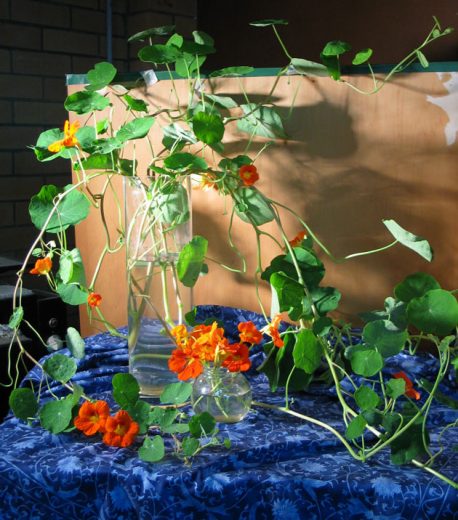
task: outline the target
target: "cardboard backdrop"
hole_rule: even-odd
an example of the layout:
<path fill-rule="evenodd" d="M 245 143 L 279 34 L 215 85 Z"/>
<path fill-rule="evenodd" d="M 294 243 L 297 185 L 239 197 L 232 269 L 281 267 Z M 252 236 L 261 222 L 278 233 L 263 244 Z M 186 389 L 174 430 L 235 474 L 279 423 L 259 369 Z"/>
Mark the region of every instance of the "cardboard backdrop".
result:
<path fill-rule="evenodd" d="M 392 239 L 381 219 L 391 218 L 410 231 L 429 239 L 435 251 L 435 260 L 430 264 L 400 245 L 379 255 L 359 257 L 337 266 L 321 255 L 327 266 L 325 284 L 337 287 L 343 295 L 337 315 L 355 321 L 357 312 L 383 307 L 384 297 L 391 295 L 395 284 L 412 272 L 423 271 L 433 274 L 445 288 L 458 287 L 458 185 L 457 181 L 458 73 L 425 73 L 399 74 L 376 95 L 364 96 L 327 78 L 286 77 L 281 79 L 273 99 L 280 108 L 289 140 L 276 140 L 255 162 L 261 177 L 257 185 L 264 193 L 298 212 L 336 257 L 387 245 Z M 242 275 L 230 272 L 209 261 L 210 274 L 200 279 L 194 291 L 194 303 L 221 304 L 258 310 L 252 276 L 255 266 L 255 237 L 250 226 L 237 219 L 233 232 L 234 240 L 244 252 L 248 261 L 248 274 Z M 209 257 L 237 266 L 239 262 L 226 240 L 229 215 L 223 199 L 213 190 L 205 191 L 193 189 L 193 231 L 209 239 Z M 125 251 L 107 256 L 96 289 L 103 297 L 103 311 L 112 323 L 119 326 L 126 324 L 126 301 Z M 251 77 L 242 79 L 228 78 L 204 83 L 206 91 L 233 96 L 241 103 L 239 80 L 253 102 L 264 98 L 275 81 L 275 77 Z M 99 221 L 92 215 L 76 228 L 76 240 L 90 278 L 105 240 Z M 141 85 L 129 93 L 135 97 L 143 98 L 152 106 L 151 112 L 175 101 L 169 80 L 147 87 Z M 224 137 L 226 155 L 233 156 L 244 152 L 248 137 L 228 128 Z M 146 140 L 134 142 L 140 172 L 145 172 L 148 163 Z M 264 267 L 279 253 L 278 246 L 263 239 L 262 260 Z M 281 213 L 288 236 L 292 238 L 301 228 L 286 210 Z M 82 333 L 87 336 L 100 328 L 95 324 L 89 325 L 85 311 L 81 310 Z M 113 200 L 106 200 L 108 219 L 116 227 L 117 211 Z M 161 133 L 153 130 L 164 122 L 159 117 L 151 131 L 153 145 L 159 150 Z M 371 80 L 364 76 L 351 76 L 350 80 L 361 88 L 370 88 Z M 179 97 L 186 100 L 184 79 L 175 82 Z M 269 287 L 263 283 L 261 294 L 266 306 L 270 308 Z M 267 140 L 255 139 L 250 156 L 254 156 Z M 115 122 L 120 125 L 126 116 L 121 109 Z M 122 198 L 122 179 L 117 179 L 117 188 Z M 264 230 L 275 233 L 275 227 L 267 223 Z M 73 92 L 82 87 L 70 86 L 68 91 Z M 288 111 L 294 98 L 294 111 Z"/>

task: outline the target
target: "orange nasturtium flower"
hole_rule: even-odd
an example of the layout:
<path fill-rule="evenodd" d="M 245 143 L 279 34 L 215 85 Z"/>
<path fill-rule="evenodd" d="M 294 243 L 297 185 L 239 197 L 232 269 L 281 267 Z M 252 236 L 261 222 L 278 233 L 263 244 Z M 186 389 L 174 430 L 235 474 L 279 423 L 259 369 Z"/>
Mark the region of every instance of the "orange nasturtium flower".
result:
<path fill-rule="evenodd" d="M 99 306 L 101 302 L 102 298 L 102 296 L 101 295 L 97 293 L 91 292 L 88 296 L 87 301 L 88 305 L 92 308 L 95 308 Z"/>
<path fill-rule="evenodd" d="M 48 146 L 48 151 L 55 153 L 59 152 L 62 148 L 67 147 L 73 147 L 78 146 L 79 142 L 75 135 L 80 126 L 79 121 L 75 121 L 75 122 L 70 124 L 70 122 L 66 119 L 64 126 L 64 138 L 60 140 L 56 141 L 52 143 Z"/>
<path fill-rule="evenodd" d="M 40 259 L 36 260 L 34 268 L 30 270 L 30 274 L 37 275 L 47 275 L 50 271 L 52 267 L 52 262 L 51 258 L 47 256 L 47 257 Z"/>
<path fill-rule="evenodd" d="M 284 342 L 281 337 L 279 331 L 279 327 L 281 320 L 281 315 L 276 315 L 270 324 L 269 324 L 262 330 L 267 334 L 272 337 L 273 343 L 276 347 L 280 348 L 284 346 Z"/>
<path fill-rule="evenodd" d="M 218 184 L 216 181 L 216 176 L 212 173 L 209 172 L 204 175 L 201 180 L 200 185 L 201 189 L 205 190 L 212 189 L 218 191 Z"/>
<path fill-rule="evenodd" d="M 405 382 L 405 391 L 404 395 L 412 399 L 419 400 L 420 398 L 420 393 L 416 390 L 413 387 L 413 383 L 407 375 L 402 371 L 401 371 L 394 374 L 393 373 L 393 378 L 398 379 L 403 379 Z"/>
<path fill-rule="evenodd" d="M 245 186 L 252 186 L 255 182 L 259 180 L 259 175 L 257 172 L 257 168 L 252 164 L 248 165 L 244 165 L 240 167 L 239 171 L 239 175 L 242 181 Z"/>
<path fill-rule="evenodd" d="M 248 347 L 244 344 L 231 344 L 226 347 L 225 353 L 227 354 L 222 364 L 222 366 L 227 368 L 230 372 L 234 372 L 247 371 L 251 366 L 251 362 L 249 358 L 249 351 Z"/>
<path fill-rule="evenodd" d="M 97 432 L 104 433 L 105 431 L 105 424 L 110 412 L 109 407 L 106 401 L 100 400 L 93 403 L 87 401 L 82 404 L 79 410 L 78 415 L 74 420 L 74 424 L 76 428 L 82 431 L 85 435 L 90 436 L 96 434 Z"/>
<path fill-rule="evenodd" d="M 105 433 L 103 437 L 103 442 L 108 445 L 118 447 L 126 447 L 131 445 L 134 441 L 139 431 L 139 426 L 125 410 L 121 410 L 116 413 L 114 417 L 108 417 L 105 424 Z"/>
<path fill-rule="evenodd" d="M 198 377 L 203 371 L 203 367 L 202 363 L 198 357 L 193 355 L 189 352 L 187 352 L 177 347 L 172 353 L 168 361 L 168 366 L 170 370 L 176 373 L 179 380 L 184 381 Z"/>
<path fill-rule="evenodd" d="M 262 334 L 256 327 L 252 321 L 244 322 L 238 324 L 238 326 L 240 341 L 245 343 L 258 344 L 261 342 L 263 337 Z"/>
<path fill-rule="evenodd" d="M 293 238 L 293 239 L 289 241 L 289 243 L 292 247 L 296 247 L 300 245 L 306 236 L 306 231 L 304 230 L 300 232 Z"/>

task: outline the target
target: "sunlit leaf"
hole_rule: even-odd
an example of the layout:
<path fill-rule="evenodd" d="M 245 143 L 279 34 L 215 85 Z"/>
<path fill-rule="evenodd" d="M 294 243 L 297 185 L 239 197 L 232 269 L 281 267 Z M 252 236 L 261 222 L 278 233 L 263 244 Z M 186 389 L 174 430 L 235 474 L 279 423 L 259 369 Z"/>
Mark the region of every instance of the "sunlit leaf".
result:
<path fill-rule="evenodd" d="M 427 240 L 420 236 L 417 236 L 409 232 L 403 228 L 393 220 L 383 220 L 384 224 L 396 240 L 405 246 L 411 249 L 428 261 L 433 260 L 433 252 L 431 247 Z"/>

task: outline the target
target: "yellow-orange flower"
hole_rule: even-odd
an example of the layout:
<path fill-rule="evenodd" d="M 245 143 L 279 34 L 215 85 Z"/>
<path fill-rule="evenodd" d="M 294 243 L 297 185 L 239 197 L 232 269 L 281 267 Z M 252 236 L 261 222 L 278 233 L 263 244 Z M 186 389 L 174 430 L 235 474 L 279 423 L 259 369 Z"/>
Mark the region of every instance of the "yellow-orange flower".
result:
<path fill-rule="evenodd" d="M 293 239 L 289 241 L 289 243 L 292 247 L 296 247 L 300 245 L 306 236 L 306 231 L 304 230 L 300 232 L 293 238 Z"/>
<path fill-rule="evenodd" d="M 103 437 L 103 442 L 108 445 L 118 447 L 125 447 L 129 446 L 134 442 L 135 438 L 139 431 L 139 426 L 137 422 L 135 422 L 125 410 L 118 411 L 114 417 L 108 417 L 105 424 L 105 433 Z"/>
<path fill-rule="evenodd" d="M 87 401 L 82 404 L 79 410 L 78 415 L 74 420 L 74 424 L 76 428 L 82 431 L 85 435 L 90 436 L 95 434 L 98 432 L 105 433 L 105 425 L 106 421 L 109 416 L 109 407 L 106 401 L 100 400 L 93 403 Z"/>
<path fill-rule="evenodd" d="M 30 274 L 37 275 L 45 275 L 49 273 L 52 267 L 52 262 L 51 258 L 47 256 L 47 257 L 40 259 L 36 260 L 34 268 L 30 270 Z"/>
<path fill-rule="evenodd" d="M 394 374 L 393 373 L 393 378 L 398 379 L 403 379 L 405 382 L 405 391 L 404 395 L 413 399 L 418 400 L 419 400 L 421 396 L 419 392 L 413 388 L 413 383 L 407 375 L 402 371 L 401 371 Z"/>
<path fill-rule="evenodd" d="M 180 348 L 176 348 L 172 353 L 168 361 L 168 366 L 171 371 L 176 373 L 179 380 L 184 381 L 195 378 L 203 372 L 203 364 L 197 356 L 193 356 L 190 352 L 185 351 Z"/>
<path fill-rule="evenodd" d="M 97 293 L 91 292 L 88 296 L 87 301 L 88 305 L 92 308 L 98 307 L 100 305 L 102 298 L 102 296 L 101 295 Z"/>
<path fill-rule="evenodd" d="M 215 175 L 211 173 L 206 173 L 202 178 L 200 184 L 201 189 L 206 190 L 211 189 L 218 190 L 218 184 L 214 181 L 216 181 L 216 177 Z"/>
<path fill-rule="evenodd" d="M 257 172 L 257 168 L 252 164 L 248 165 L 244 165 L 240 167 L 239 171 L 239 175 L 242 181 L 245 186 L 251 186 L 259 180 L 259 175 Z"/>
<path fill-rule="evenodd" d="M 62 148 L 67 147 L 74 147 L 79 145 L 76 133 L 80 126 L 79 121 L 74 121 L 76 122 L 69 124 L 71 123 L 66 119 L 64 126 L 64 138 L 60 140 L 56 141 L 52 143 L 48 146 L 48 151 L 55 153 L 59 152 Z"/>
<path fill-rule="evenodd" d="M 284 342 L 281 337 L 279 331 L 279 326 L 281 322 L 281 315 L 276 315 L 270 324 L 269 324 L 262 330 L 267 334 L 272 337 L 273 343 L 276 347 L 280 348 L 284 346 Z"/>
<path fill-rule="evenodd" d="M 244 322 L 238 324 L 238 326 L 240 341 L 245 343 L 258 344 L 262 341 L 262 334 L 256 327 L 252 321 Z"/>
<path fill-rule="evenodd" d="M 248 347 L 244 344 L 232 344 L 227 346 L 225 352 L 226 356 L 222 364 L 222 366 L 227 368 L 230 372 L 234 372 L 247 371 L 251 366 L 251 362 L 249 358 L 249 351 Z"/>

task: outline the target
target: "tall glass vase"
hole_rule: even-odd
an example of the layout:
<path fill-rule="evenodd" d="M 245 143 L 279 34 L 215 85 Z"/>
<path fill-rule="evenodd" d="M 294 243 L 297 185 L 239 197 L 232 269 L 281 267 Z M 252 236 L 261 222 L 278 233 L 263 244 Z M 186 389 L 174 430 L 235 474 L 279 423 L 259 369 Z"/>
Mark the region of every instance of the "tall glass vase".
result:
<path fill-rule="evenodd" d="M 169 330 L 176 325 L 183 323 L 185 313 L 192 309 L 192 290 L 182 285 L 178 278 L 176 266 L 180 250 L 192 239 L 192 227 L 189 179 L 175 179 L 161 175 L 144 180 L 134 177 L 125 179 L 126 234 L 128 290 L 128 325 L 129 371 L 139 381 L 142 397 L 158 397 L 165 385 L 177 381 L 175 374 L 168 369 L 168 359 L 175 345 Z"/>

